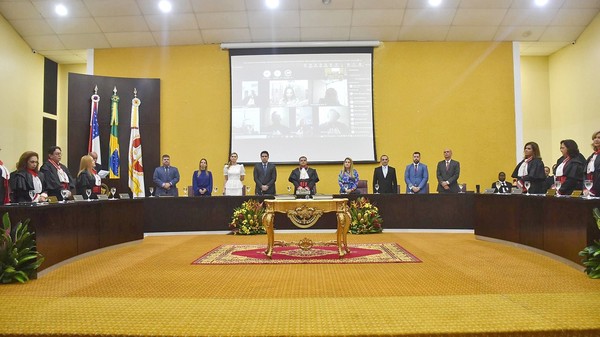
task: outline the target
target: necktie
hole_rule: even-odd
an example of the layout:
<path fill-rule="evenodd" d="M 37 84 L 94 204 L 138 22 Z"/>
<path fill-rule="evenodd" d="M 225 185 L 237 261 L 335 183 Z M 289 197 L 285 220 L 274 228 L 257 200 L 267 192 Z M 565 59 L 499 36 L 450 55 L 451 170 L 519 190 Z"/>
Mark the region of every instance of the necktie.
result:
<path fill-rule="evenodd" d="M 263 171 L 266 175 L 267 169 L 267 165 L 265 164 L 263 164 Z"/>
<path fill-rule="evenodd" d="M 415 163 L 414 168 L 415 173 L 417 173 L 418 167 L 417 163 L 416 165 Z"/>
<path fill-rule="evenodd" d="M 448 171 L 449 165 L 449 161 L 446 161 L 446 171 Z"/>

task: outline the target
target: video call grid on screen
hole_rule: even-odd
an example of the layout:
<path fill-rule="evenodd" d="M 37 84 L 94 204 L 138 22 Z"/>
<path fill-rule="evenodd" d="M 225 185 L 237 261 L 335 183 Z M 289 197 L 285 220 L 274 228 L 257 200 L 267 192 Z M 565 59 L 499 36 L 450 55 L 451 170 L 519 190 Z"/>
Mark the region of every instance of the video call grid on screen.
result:
<path fill-rule="evenodd" d="M 372 88 L 372 48 L 330 48 L 322 49 L 300 49 L 261 50 L 230 50 L 231 80 L 231 151 L 238 153 L 240 162 L 251 163 L 260 161 L 260 151 L 267 150 L 270 154 L 270 161 L 278 163 L 297 163 L 300 156 L 306 155 L 310 162 L 340 162 L 350 156 L 355 162 L 371 162 L 376 161 L 374 135 Z"/>

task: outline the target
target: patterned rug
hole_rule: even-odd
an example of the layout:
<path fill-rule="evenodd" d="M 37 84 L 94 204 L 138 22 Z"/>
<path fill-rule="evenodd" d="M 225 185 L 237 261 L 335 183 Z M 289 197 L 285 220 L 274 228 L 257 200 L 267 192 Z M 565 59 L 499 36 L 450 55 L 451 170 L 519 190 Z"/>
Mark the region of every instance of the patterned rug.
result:
<path fill-rule="evenodd" d="M 349 245 L 350 252 L 342 258 L 338 257 L 337 246 L 315 246 L 308 250 L 303 250 L 298 247 L 290 246 L 274 247 L 271 260 L 264 253 L 267 245 L 235 245 L 227 244 L 219 246 L 192 262 L 192 264 L 211 265 L 236 264 L 332 264 L 355 263 L 412 263 L 422 261 L 396 243 L 375 243 L 373 244 L 357 244 Z"/>

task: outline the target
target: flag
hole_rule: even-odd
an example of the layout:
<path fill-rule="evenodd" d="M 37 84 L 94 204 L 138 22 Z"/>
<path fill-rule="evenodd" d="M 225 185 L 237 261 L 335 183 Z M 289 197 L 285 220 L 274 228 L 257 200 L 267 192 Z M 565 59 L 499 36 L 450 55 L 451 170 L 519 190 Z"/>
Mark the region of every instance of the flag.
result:
<path fill-rule="evenodd" d="M 141 139 L 139 129 L 139 107 L 142 101 L 137 96 L 137 90 L 134 88 L 134 99 L 132 100 L 131 119 L 131 127 L 129 147 L 129 187 L 132 192 L 134 198 L 141 197 L 145 197 L 145 192 L 144 177 L 142 157 L 142 150 Z"/>
<path fill-rule="evenodd" d="M 109 179 L 117 179 L 121 176 L 119 174 L 120 158 L 119 154 L 118 129 L 118 103 L 120 99 L 116 94 L 117 91 L 116 86 L 113 90 L 114 94 L 111 98 L 111 121 L 110 123 L 111 127 L 109 147 L 110 151 L 109 152 L 110 155 L 109 160 Z"/>
<path fill-rule="evenodd" d="M 95 89 L 95 94 L 91 96 L 91 109 L 90 126 L 88 146 L 88 153 L 93 152 L 97 153 L 97 158 L 96 163 L 101 165 L 101 153 L 100 146 L 99 127 L 97 115 L 98 115 L 98 103 L 101 97 L 97 93 L 97 85 Z"/>

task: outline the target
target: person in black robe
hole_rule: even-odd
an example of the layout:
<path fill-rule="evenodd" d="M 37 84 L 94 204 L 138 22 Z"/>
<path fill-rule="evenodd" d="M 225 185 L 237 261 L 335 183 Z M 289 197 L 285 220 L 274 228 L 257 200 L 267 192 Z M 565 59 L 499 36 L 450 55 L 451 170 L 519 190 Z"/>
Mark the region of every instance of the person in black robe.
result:
<path fill-rule="evenodd" d="M 541 157 L 538 144 L 534 142 L 527 142 L 524 147 L 524 158 L 515 168 L 511 176 L 517 180 L 516 185 L 525 192 L 527 191 L 525 187 L 525 182 L 529 182 L 530 186 L 527 193 L 534 194 L 545 194 L 546 190 L 544 184 L 545 181 L 544 164 Z"/>
<path fill-rule="evenodd" d="M 22 154 L 17 164 L 17 170 L 11 173 L 10 184 L 12 199 L 11 201 L 15 203 L 24 202 L 43 202 L 47 200 L 48 196 L 46 190 L 45 178 L 44 174 L 38 171 L 39 157 L 37 153 L 32 151 L 28 151 Z"/>

